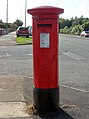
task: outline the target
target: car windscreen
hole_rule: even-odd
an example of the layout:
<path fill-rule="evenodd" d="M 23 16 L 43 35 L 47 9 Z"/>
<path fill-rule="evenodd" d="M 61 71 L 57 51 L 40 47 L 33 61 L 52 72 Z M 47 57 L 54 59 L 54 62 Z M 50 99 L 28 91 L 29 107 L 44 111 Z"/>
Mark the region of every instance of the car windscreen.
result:
<path fill-rule="evenodd" d="M 19 30 L 28 30 L 28 29 L 24 27 L 20 27 L 22 28 L 19 28 Z"/>
<path fill-rule="evenodd" d="M 89 31 L 85 31 L 85 33 L 89 34 Z"/>

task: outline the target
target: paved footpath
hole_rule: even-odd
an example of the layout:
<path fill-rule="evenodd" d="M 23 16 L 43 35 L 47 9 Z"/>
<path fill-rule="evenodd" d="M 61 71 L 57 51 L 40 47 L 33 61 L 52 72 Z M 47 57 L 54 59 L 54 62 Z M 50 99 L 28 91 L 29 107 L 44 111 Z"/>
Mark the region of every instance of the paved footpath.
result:
<path fill-rule="evenodd" d="M 26 118 L 24 117 L 29 117 L 29 115 L 26 111 L 26 103 L 24 99 L 23 92 L 23 76 L 11 75 L 0 75 L 0 119 L 7 118 L 7 119 L 9 118 L 13 119 L 12 118 L 16 117 L 20 118 L 18 117 Z"/>

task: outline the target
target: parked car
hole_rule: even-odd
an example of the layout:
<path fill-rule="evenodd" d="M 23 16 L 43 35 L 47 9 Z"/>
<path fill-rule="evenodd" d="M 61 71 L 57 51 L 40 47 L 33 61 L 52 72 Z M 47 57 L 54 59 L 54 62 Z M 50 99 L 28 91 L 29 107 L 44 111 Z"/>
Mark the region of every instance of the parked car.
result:
<path fill-rule="evenodd" d="M 31 25 L 28 29 L 29 31 L 29 35 L 32 36 L 32 27 Z"/>
<path fill-rule="evenodd" d="M 17 37 L 22 36 L 30 37 L 29 36 L 29 31 L 27 27 L 19 27 L 16 31 L 16 33 Z"/>
<path fill-rule="evenodd" d="M 85 31 L 81 32 L 80 36 L 83 37 L 89 37 L 89 31 Z"/>

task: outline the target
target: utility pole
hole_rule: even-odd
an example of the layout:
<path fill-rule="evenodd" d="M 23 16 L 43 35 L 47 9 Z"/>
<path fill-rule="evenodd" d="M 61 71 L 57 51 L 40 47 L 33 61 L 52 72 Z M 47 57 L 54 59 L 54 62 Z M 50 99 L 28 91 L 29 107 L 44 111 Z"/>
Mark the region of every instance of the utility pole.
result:
<path fill-rule="evenodd" d="M 6 29 L 7 34 L 8 32 L 8 0 L 7 0 L 6 5 L 6 22 L 7 24 Z"/>
<path fill-rule="evenodd" d="M 26 26 L 26 16 L 27 10 L 26 12 L 27 8 L 27 0 L 25 0 L 25 28 Z"/>
<path fill-rule="evenodd" d="M 8 24 L 8 0 L 7 0 L 6 7 L 6 21 Z"/>

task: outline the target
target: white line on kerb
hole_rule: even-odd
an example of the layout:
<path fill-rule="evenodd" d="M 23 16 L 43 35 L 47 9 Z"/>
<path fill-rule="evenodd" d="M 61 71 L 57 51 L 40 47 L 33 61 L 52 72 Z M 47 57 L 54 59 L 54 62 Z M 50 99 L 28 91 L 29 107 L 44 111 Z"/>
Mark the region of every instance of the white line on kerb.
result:
<path fill-rule="evenodd" d="M 89 91 L 83 90 L 73 87 L 64 85 L 59 85 L 66 88 L 70 88 L 74 90 L 79 91 L 85 93 L 89 93 Z"/>

